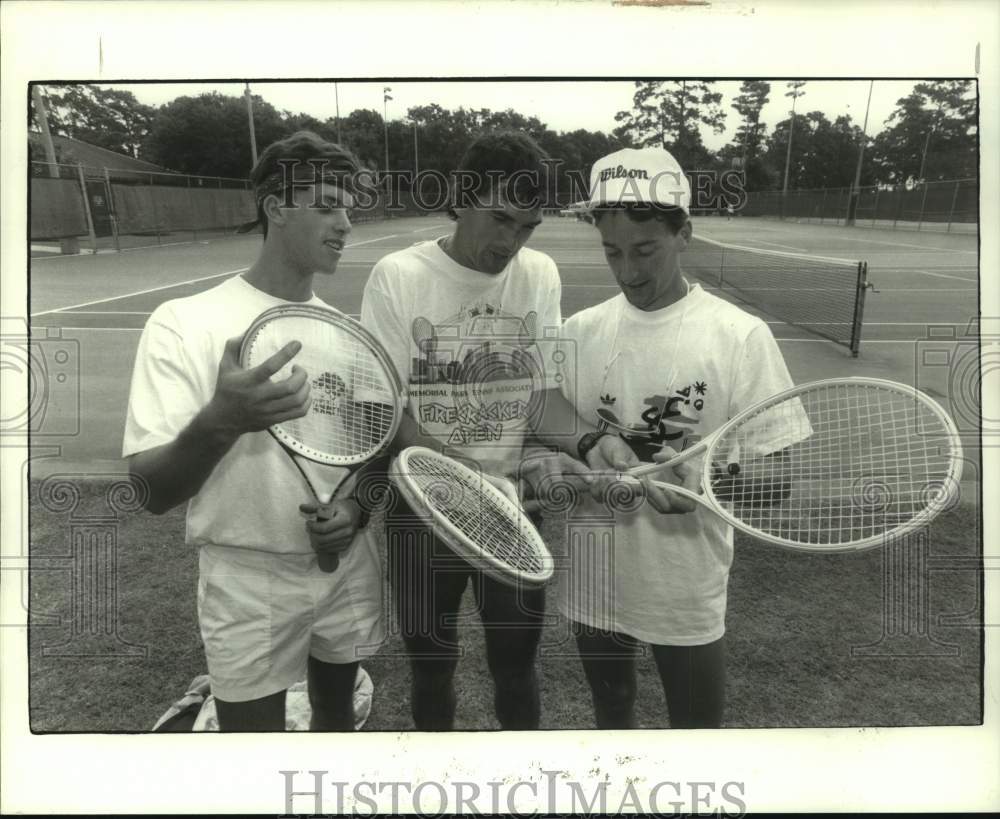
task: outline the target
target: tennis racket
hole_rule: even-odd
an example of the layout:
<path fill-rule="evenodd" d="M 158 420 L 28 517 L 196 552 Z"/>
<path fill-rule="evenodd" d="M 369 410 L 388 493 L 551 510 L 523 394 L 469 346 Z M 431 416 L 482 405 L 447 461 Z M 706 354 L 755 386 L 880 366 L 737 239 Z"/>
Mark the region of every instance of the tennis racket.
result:
<path fill-rule="evenodd" d="M 388 355 L 377 340 L 357 322 L 332 310 L 312 305 L 291 304 L 274 307 L 261 314 L 248 329 L 241 346 L 240 364 L 249 369 L 267 360 L 293 340 L 301 342 L 301 350 L 289 364 L 273 376 L 273 381 L 287 378 L 293 364 L 305 370 L 310 382 L 311 402 L 307 415 L 270 426 L 269 432 L 295 464 L 320 506 L 317 520 L 329 519 L 329 505 L 336 494 L 345 494 L 353 488 L 357 471 L 387 448 L 398 428 L 403 410 L 401 383 Z M 319 553 L 318 561 L 322 571 L 333 572 L 340 563 L 336 555 Z"/>
<path fill-rule="evenodd" d="M 398 454 L 388 474 L 401 495 L 418 515 L 423 518 L 446 544 L 476 568 L 506 585 L 536 587 L 544 585 L 553 575 L 553 558 L 528 516 L 515 500 L 516 492 L 511 484 L 509 495 L 497 487 L 490 478 L 449 457 L 424 447 L 408 447 Z"/>
<path fill-rule="evenodd" d="M 840 378 L 809 383 L 788 389 L 741 412 L 709 436 L 665 463 L 640 466 L 618 476 L 629 481 L 702 456 L 702 495 L 672 484 L 653 481 L 662 489 L 688 497 L 742 531 L 768 543 L 813 552 L 855 551 L 882 545 L 926 525 L 957 498 L 962 466 L 962 447 L 953 421 L 935 401 L 912 387 L 884 380 L 865 378 Z"/>

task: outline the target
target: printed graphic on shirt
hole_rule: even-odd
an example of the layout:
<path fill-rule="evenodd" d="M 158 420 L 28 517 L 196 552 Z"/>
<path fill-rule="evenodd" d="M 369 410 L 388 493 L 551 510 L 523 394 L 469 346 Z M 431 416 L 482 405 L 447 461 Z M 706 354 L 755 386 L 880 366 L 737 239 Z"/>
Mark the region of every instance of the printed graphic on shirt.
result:
<path fill-rule="evenodd" d="M 603 431 L 617 431 L 622 439 L 626 441 L 642 462 L 651 462 L 653 454 L 659 451 L 666 444 L 678 452 L 698 442 L 703 436 L 697 432 L 710 389 L 705 381 L 698 380 L 693 383 L 668 393 L 646 396 L 641 399 L 642 410 L 637 413 L 638 417 L 619 417 L 613 410 L 619 399 L 606 391 L 599 396 L 601 405 L 596 411 L 599 422 L 598 427 Z"/>
<path fill-rule="evenodd" d="M 522 317 L 503 312 L 499 303 L 478 300 L 462 306 L 458 313 L 437 324 L 420 315 L 412 323 L 411 331 L 417 354 L 412 360 L 408 388 L 417 418 L 425 432 L 453 446 L 459 446 L 501 441 L 512 432 L 523 432 L 528 420 L 532 392 L 544 388 L 536 342 L 537 312 L 531 311 Z"/>

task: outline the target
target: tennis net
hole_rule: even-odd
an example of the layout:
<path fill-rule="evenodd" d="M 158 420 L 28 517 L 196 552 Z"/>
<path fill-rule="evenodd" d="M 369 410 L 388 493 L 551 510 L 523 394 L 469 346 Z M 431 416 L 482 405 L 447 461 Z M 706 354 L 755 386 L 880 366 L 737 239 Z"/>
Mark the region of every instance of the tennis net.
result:
<path fill-rule="evenodd" d="M 867 262 L 782 252 L 723 243 L 695 235 L 681 260 L 684 272 L 782 321 L 847 346 L 855 357 L 859 351 L 867 277 Z"/>

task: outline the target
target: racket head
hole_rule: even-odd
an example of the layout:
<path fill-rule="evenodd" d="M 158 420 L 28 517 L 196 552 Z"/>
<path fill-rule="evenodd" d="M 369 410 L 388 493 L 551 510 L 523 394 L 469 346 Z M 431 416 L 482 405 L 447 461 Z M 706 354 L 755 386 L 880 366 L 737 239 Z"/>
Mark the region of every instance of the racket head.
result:
<path fill-rule="evenodd" d="M 505 584 L 515 586 L 539 587 L 550 581 L 554 568 L 553 557 L 525 512 L 482 474 L 451 458 L 424 447 L 409 447 L 398 453 L 388 474 L 410 506 L 430 523 L 438 536 L 476 568 Z"/>
<path fill-rule="evenodd" d="M 333 466 L 347 466 L 367 461 L 388 446 L 398 429 L 403 408 L 401 383 L 391 360 L 381 345 L 368 330 L 354 320 L 335 311 L 314 305 L 286 304 L 269 309 L 256 318 L 243 338 L 240 354 L 241 367 L 251 368 L 261 364 L 292 341 L 299 341 L 303 347 L 290 363 L 271 378 L 274 382 L 289 377 L 293 365 L 305 370 L 310 381 L 312 401 L 306 416 L 274 424 L 268 429 L 284 447 L 312 461 Z"/>
<path fill-rule="evenodd" d="M 927 395 L 909 386 L 881 379 L 842 377 L 795 386 L 737 415 L 714 435 L 705 455 L 702 476 L 705 499 L 717 513 L 735 527 L 774 545 L 814 552 L 858 551 L 884 545 L 924 526 L 956 501 L 962 470 L 962 447 L 956 427 L 946 412 Z M 738 463 L 739 472 L 733 476 L 730 463 Z"/>

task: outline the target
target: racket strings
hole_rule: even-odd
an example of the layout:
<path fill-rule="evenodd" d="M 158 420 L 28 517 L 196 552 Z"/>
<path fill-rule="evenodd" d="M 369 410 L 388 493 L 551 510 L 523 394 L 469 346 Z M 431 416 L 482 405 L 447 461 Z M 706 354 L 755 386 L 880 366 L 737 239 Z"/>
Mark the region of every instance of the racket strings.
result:
<path fill-rule="evenodd" d="M 425 503 L 443 516 L 480 549 L 518 571 L 533 574 L 543 572 L 544 564 L 531 527 L 520 523 L 521 510 L 512 518 L 510 510 L 489 492 L 484 490 L 484 478 L 453 467 L 448 462 L 435 458 L 414 455 L 408 459 L 407 476 L 417 487 Z"/>
<path fill-rule="evenodd" d="M 716 444 L 712 454 L 717 467 L 712 486 L 717 499 L 732 504 L 732 513 L 746 524 L 769 535 L 793 541 L 816 544 L 849 542 L 879 536 L 915 519 L 933 505 L 945 503 L 952 488 L 952 433 L 935 411 L 914 396 L 874 385 L 835 384 L 798 394 L 747 419 Z M 730 474 L 729 461 L 738 462 L 738 474 Z"/>
<path fill-rule="evenodd" d="M 309 375 L 311 400 L 309 411 L 305 416 L 282 422 L 278 426 L 283 433 L 305 448 L 328 455 L 350 459 L 361 459 L 379 450 L 393 431 L 397 412 L 396 390 L 391 376 L 382 361 L 360 337 L 335 323 L 309 316 L 291 315 L 278 318 L 261 326 L 250 348 L 249 365 L 254 366 L 266 360 L 293 339 L 301 342 L 302 347 L 289 366 L 273 377 L 276 381 L 289 377 L 292 364 L 301 368 Z"/>

